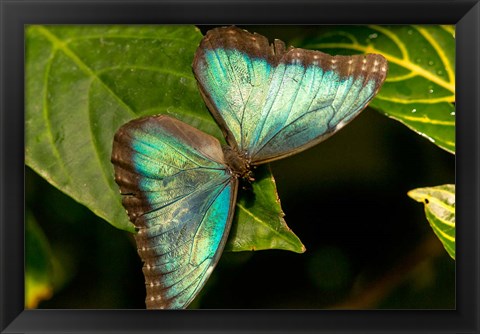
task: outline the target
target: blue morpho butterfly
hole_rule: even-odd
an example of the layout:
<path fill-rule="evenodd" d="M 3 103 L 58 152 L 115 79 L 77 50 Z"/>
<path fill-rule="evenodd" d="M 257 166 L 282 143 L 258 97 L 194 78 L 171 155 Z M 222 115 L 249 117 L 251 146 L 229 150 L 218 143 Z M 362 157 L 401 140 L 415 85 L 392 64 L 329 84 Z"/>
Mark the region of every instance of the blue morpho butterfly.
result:
<path fill-rule="evenodd" d="M 144 262 L 143 272 L 146 280 L 146 308 L 185 308 L 201 290 L 221 256 L 233 217 L 239 178 L 249 178 L 252 166 L 276 160 L 304 150 L 326 139 L 359 114 L 378 91 L 386 76 L 388 62 L 380 55 L 331 56 L 321 52 L 288 47 L 278 39 L 271 46 L 266 37 L 233 27 L 209 30 L 197 49 L 193 63 L 193 71 L 206 104 L 224 133 L 228 146 L 222 147 L 217 139 L 171 117 L 160 115 L 133 120 L 120 128 L 114 138 L 112 157 L 116 179 L 123 197 L 122 202 L 131 220 L 137 228 L 136 240 L 139 254 Z"/>

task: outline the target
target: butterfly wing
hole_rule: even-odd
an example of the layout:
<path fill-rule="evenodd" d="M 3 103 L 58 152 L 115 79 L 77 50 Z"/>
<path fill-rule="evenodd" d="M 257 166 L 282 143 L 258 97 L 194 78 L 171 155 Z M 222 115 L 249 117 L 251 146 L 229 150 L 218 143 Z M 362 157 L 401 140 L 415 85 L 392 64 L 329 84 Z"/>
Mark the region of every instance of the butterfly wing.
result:
<path fill-rule="evenodd" d="M 235 27 L 211 29 L 203 39 L 194 58 L 193 69 L 206 103 L 216 119 L 225 128 L 227 140 L 241 152 L 246 152 L 251 160 L 256 164 L 278 159 L 303 150 L 327 138 L 346 124 L 363 110 L 382 85 L 387 73 L 387 62 L 383 56 L 374 54 L 351 56 L 331 56 L 322 52 L 295 48 L 286 49 L 283 42 L 276 40 L 271 46 L 266 38 L 258 34 L 251 34 Z"/>
<path fill-rule="evenodd" d="M 139 253 L 144 263 L 143 271 L 145 276 L 147 296 L 146 300 L 147 308 L 184 308 L 192 301 L 209 277 L 221 254 L 230 228 L 237 188 L 237 180 L 231 177 L 225 164 L 222 149 L 219 142 L 214 138 L 178 120 L 165 116 L 155 116 L 135 120 L 121 127 L 115 135 L 112 153 L 112 161 L 115 171 L 115 179 L 123 196 L 122 202 L 131 220 L 139 231 L 135 237 Z"/>

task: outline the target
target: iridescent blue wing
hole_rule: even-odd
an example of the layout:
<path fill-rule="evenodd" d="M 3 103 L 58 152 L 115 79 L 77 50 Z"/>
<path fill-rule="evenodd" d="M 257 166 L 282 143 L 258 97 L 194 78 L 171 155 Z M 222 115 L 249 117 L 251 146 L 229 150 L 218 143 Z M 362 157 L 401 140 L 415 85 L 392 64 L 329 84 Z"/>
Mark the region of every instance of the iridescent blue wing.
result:
<path fill-rule="evenodd" d="M 203 39 L 196 53 L 193 64 L 193 69 L 203 96 L 211 112 L 224 129 L 228 142 L 240 152 L 245 152 L 252 162 L 257 164 L 281 158 L 303 150 L 327 138 L 346 124 L 363 110 L 382 85 L 387 73 L 387 62 L 383 56 L 374 54 L 351 56 L 331 56 L 322 52 L 293 48 L 286 49 L 284 43 L 277 39 L 271 46 L 266 38 L 258 34 L 251 34 L 235 27 L 211 29 Z"/>
<path fill-rule="evenodd" d="M 194 299 L 210 275 L 222 252 L 230 228 L 237 188 L 237 180 L 232 178 L 225 164 L 222 149 L 218 140 L 182 122 L 166 116 L 155 116 L 134 120 L 121 127 L 115 135 L 112 153 L 112 161 L 115 171 L 115 179 L 123 196 L 122 202 L 131 220 L 139 230 L 135 237 L 139 253 L 144 263 L 143 271 L 145 276 L 147 296 L 146 300 L 147 308 L 184 308 Z"/>

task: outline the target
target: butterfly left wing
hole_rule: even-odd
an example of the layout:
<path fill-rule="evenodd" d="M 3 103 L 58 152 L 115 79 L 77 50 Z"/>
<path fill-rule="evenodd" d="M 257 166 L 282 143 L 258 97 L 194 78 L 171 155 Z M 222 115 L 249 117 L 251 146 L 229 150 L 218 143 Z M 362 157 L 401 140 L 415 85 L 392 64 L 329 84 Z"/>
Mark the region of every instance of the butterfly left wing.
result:
<path fill-rule="evenodd" d="M 147 295 L 146 300 L 147 308 L 185 308 L 195 297 L 208 279 L 222 252 L 231 223 L 237 187 L 237 180 L 231 177 L 228 169 L 225 165 L 222 149 L 219 142 L 214 138 L 178 120 L 165 116 L 155 116 L 134 120 L 121 127 L 115 135 L 112 153 L 112 161 L 115 171 L 115 179 L 123 196 L 122 202 L 131 220 L 139 231 L 135 237 L 139 254 L 144 262 L 143 270 L 145 278 Z"/>
<path fill-rule="evenodd" d="M 276 160 L 303 150 L 329 137 L 357 115 L 375 95 L 384 81 L 387 71 L 387 62 L 383 56 L 375 54 L 350 56 L 331 56 L 321 52 L 290 47 L 286 49 L 284 43 L 278 40 L 272 44 L 263 36 L 232 27 L 209 30 L 196 52 L 193 64 L 193 69 L 206 103 L 217 121 L 223 126 L 228 141 L 255 164 Z"/>

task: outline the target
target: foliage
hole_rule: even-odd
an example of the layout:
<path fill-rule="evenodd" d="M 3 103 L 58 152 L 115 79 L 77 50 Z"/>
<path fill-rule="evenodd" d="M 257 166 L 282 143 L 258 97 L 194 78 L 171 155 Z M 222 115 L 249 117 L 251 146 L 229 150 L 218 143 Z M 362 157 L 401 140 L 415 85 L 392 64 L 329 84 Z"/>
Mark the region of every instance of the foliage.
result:
<path fill-rule="evenodd" d="M 403 26 L 354 26 L 336 27 L 325 33 L 315 37 L 296 41 L 296 46 L 312 49 L 316 49 L 335 54 L 380 53 L 388 60 L 389 70 L 387 78 L 377 97 L 372 101 L 371 106 L 388 116 L 394 118 L 449 152 L 455 153 L 455 46 L 454 32 L 450 27 L 442 26 Z"/>
<path fill-rule="evenodd" d="M 27 308 L 36 308 L 38 304 L 41 300 L 50 298 L 53 293 L 53 280 L 52 282 L 53 270 L 52 255 L 47 238 L 29 211 L 27 211 L 25 225 L 25 257 L 26 261 L 25 266 L 25 304 Z"/>
<path fill-rule="evenodd" d="M 45 26 L 34 25 L 26 28 L 26 119 L 25 154 L 26 164 L 56 188 L 85 206 L 115 227 L 130 232 L 134 230 L 126 215 L 114 180 L 110 157 L 113 134 L 123 124 L 136 117 L 165 113 L 178 118 L 223 141 L 220 129 L 212 118 L 199 94 L 191 69 L 193 55 L 202 36 L 199 30 L 191 26 Z M 321 29 L 321 34 L 301 36 L 290 41 L 294 46 L 321 50 L 333 54 L 382 53 L 389 62 L 389 74 L 385 84 L 370 106 L 384 114 L 399 121 L 448 152 L 455 153 L 455 136 L 454 29 L 449 26 L 347 26 Z M 286 225 L 274 179 L 268 165 L 255 170 L 255 182 L 240 189 L 233 226 L 225 249 L 231 251 L 271 249 L 284 249 L 299 253 L 305 251 L 302 242 Z M 435 187 L 414 189 L 408 193 L 414 199 L 424 202 L 427 219 L 451 256 L 455 259 L 454 198 L 454 184 Z M 45 281 L 48 265 L 36 279 L 40 291 L 27 296 L 26 304 L 34 307 L 44 291 L 51 292 L 55 284 Z M 45 239 L 34 228 L 31 236 L 44 245 Z M 36 266 L 31 261 L 45 263 L 44 259 L 28 260 L 31 253 L 27 253 L 27 268 Z M 26 276 L 26 284 L 32 284 L 31 270 Z M 45 258 L 52 257 L 48 251 L 37 253 Z M 27 237 L 32 230 L 27 216 Z M 317 216 L 324 223 L 321 211 Z M 449 198 L 441 196 L 447 190 Z"/>
<path fill-rule="evenodd" d="M 430 225 L 437 236 L 444 246 L 450 256 L 455 260 L 455 185 L 443 185 L 434 187 L 420 188 L 412 190 L 408 193 L 409 196 L 419 202 L 423 202 L 425 206 L 425 213 Z"/>
<path fill-rule="evenodd" d="M 455 153 L 455 29 L 451 26 L 432 26 L 428 25 L 416 26 L 380 26 L 372 25 L 370 26 L 355 26 L 335 27 L 325 33 L 315 37 L 297 41 L 299 46 L 311 49 L 317 49 L 335 54 L 378 53 L 382 54 L 389 62 L 389 72 L 382 89 L 370 105 L 386 115 L 401 122 L 420 135 L 425 137 L 441 148 L 453 154 Z M 426 209 L 427 218 L 433 227 L 439 225 L 432 223 L 432 211 Z M 445 246 L 450 255 L 454 258 L 454 246 Z M 438 234 L 439 229 L 433 229 L 445 245 L 446 239 Z M 410 197 L 419 195 L 418 189 L 409 193 Z"/>
<path fill-rule="evenodd" d="M 284 214 L 280 205 L 280 200 L 277 195 L 275 181 L 268 166 L 259 166 L 255 172 L 256 181 L 251 184 L 251 189 L 244 190 L 244 196 L 240 197 L 237 203 L 234 220 L 237 222 L 230 231 L 229 240 L 225 249 L 230 251 L 247 250 L 282 249 L 289 250 L 299 253 L 303 253 L 306 249 L 298 237 L 289 229 L 284 219 Z M 273 197 L 269 194 L 274 194 L 277 196 Z"/>
<path fill-rule="evenodd" d="M 202 36 L 198 29 L 187 26 L 31 26 L 27 30 L 26 67 L 27 77 L 26 102 L 26 163 L 54 186 L 84 205 L 114 226 L 131 232 L 135 229 L 126 216 L 113 175 L 113 170 L 110 160 L 113 135 L 119 127 L 130 120 L 141 116 L 168 113 L 222 140 L 221 132 L 206 108 L 197 88 L 191 69 L 193 55 Z M 262 231 L 261 235 L 234 233 L 227 248 L 233 251 L 251 249 L 278 248 L 301 252 L 303 247 L 296 236 L 287 227 L 277 228 L 285 225 L 280 206 L 271 204 L 279 202 L 271 174 L 262 182 L 271 184 L 266 187 L 254 186 L 257 200 L 247 208 L 240 196 L 235 223 L 252 227 L 244 231 Z M 293 244 L 284 240 L 294 240 Z"/>

